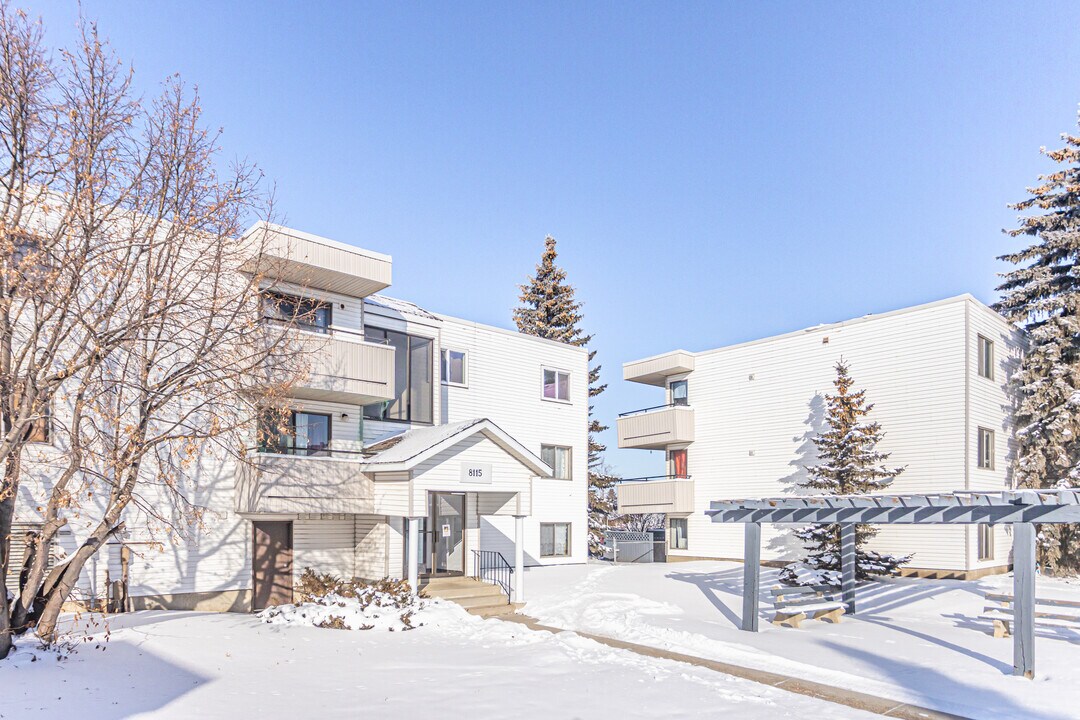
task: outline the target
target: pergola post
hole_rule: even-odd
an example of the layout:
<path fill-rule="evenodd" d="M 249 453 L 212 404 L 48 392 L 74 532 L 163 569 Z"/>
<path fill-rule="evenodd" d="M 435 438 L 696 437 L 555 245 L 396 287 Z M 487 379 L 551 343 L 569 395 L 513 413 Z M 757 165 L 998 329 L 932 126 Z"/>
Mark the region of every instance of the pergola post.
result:
<path fill-rule="evenodd" d="M 742 631 L 758 632 L 758 605 L 760 578 L 761 540 L 761 523 L 750 523 L 744 524 L 744 567 L 743 592 Z"/>
<path fill-rule="evenodd" d="M 856 525 L 852 523 L 845 523 L 840 525 L 841 553 L 841 582 L 842 600 L 845 605 L 845 613 L 849 615 L 855 614 L 855 598 L 857 561 L 856 554 Z"/>
<path fill-rule="evenodd" d="M 1034 523 L 1013 523 L 1013 551 L 1014 597 L 1012 629 L 1014 662 L 1013 674 L 1031 679 L 1034 674 L 1034 627 L 1036 548 Z"/>

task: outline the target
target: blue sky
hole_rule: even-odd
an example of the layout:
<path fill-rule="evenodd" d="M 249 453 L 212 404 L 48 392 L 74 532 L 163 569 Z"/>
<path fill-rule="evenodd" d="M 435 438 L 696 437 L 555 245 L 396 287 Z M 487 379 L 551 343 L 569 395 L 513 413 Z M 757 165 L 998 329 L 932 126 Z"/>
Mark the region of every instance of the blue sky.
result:
<path fill-rule="evenodd" d="M 601 419 L 661 401 L 658 389 L 621 382 L 621 362 L 680 347 L 704 349 L 967 292 L 993 302 L 998 256 L 1018 243 L 1000 233 L 1015 217 L 1008 209 L 1049 165 L 1037 149 L 1057 146 L 1060 132 L 1075 131 L 1080 91 L 1080 3 L 516 3 L 142 2 L 83 0 L 82 7 L 135 69 L 137 86 L 149 97 L 170 72 L 200 86 L 207 122 L 223 127 L 227 151 L 257 161 L 277 188 L 278 208 L 292 226 L 394 255 L 394 294 L 443 312 L 509 328 L 518 285 L 538 261 L 546 233 L 558 238 L 561 261 L 578 289 L 610 389 L 595 402 Z M 45 20 L 53 45 L 70 44 L 78 11 L 74 1 L 22 4 Z M 659 453 L 614 450 L 614 430 L 606 435 L 609 463 L 628 477 L 660 470 Z"/>

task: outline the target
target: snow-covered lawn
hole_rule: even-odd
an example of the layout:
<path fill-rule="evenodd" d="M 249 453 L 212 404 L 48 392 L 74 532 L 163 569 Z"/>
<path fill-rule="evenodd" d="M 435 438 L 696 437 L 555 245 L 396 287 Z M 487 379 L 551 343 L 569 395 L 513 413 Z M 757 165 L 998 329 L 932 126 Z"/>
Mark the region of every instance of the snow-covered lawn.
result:
<path fill-rule="evenodd" d="M 410 631 L 322 629 L 303 625 L 269 624 L 249 615 L 166 612 L 138 612 L 110 619 L 111 638 L 98 649 L 101 632 L 68 660 L 58 661 L 53 656 L 21 649 L 14 662 L 0 663 L 0 718 L 229 718 L 395 718 L 455 716 L 473 718 L 685 718 L 726 717 L 754 720 L 781 718 L 869 719 L 875 716 L 680 663 L 649 658 L 604 646 L 571 633 L 555 635 L 496 620 L 482 621 L 453 606 L 437 602 L 416 613 L 413 621 L 424 625 Z"/>
<path fill-rule="evenodd" d="M 979 581 L 887 580 L 862 588 L 857 599 L 857 615 L 836 625 L 807 620 L 799 630 L 771 626 L 771 606 L 763 593 L 759 634 L 739 631 L 742 564 L 720 562 L 614 565 L 603 563 L 535 569 L 526 574 L 529 601 L 523 610 L 543 623 L 804 678 L 971 717 L 997 720 L 1021 718 L 1044 720 L 1080 717 L 1080 632 L 1037 628 L 1035 681 L 1012 677 L 1012 639 L 995 639 L 988 634 L 989 622 L 976 620 L 984 605 L 983 593 L 990 589 L 1011 592 L 1011 576 L 996 576 Z M 1080 600 L 1080 584 L 1040 577 L 1037 596 Z M 762 589 L 775 585 L 777 571 L 763 569 Z"/>

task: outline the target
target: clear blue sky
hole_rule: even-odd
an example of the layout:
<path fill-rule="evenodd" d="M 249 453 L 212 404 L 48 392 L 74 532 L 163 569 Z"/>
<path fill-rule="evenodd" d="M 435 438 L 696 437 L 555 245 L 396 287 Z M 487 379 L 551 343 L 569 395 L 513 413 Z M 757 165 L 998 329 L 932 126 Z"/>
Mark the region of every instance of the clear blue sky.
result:
<path fill-rule="evenodd" d="M 1039 146 L 1057 146 L 1060 132 L 1075 131 L 1080 91 L 1080 2 L 1055 3 L 506 3 L 152 2 L 83 0 L 83 10 L 134 66 L 138 85 L 149 96 L 166 74 L 177 72 L 201 88 L 207 121 L 223 127 L 228 151 L 258 161 L 275 186 L 288 225 L 394 255 L 394 294 L 450 314 L 508 327 L 519 284 L 539 259 L 545 233 L 558 237 L 561 261 L 579 292 L 610 389 L 595 402 L 601 419 L 661 401 L 658 389 L 621 382 L 621 362 L 676 348 L 704 349 L 967 292 L 994 301 L 998 255 L 1016 244 L 1000 232 L 1015 216 L 1007 209 L 1049 164 L 1038 155 Z M 75 2 L 22 4 L 45 19 L 53 44 L 70 44 L 77 14 Z M 606 435 L 609 462 L 626 476 L 659 471 L 658 453 L 615 450 L 614 430 Z"/>

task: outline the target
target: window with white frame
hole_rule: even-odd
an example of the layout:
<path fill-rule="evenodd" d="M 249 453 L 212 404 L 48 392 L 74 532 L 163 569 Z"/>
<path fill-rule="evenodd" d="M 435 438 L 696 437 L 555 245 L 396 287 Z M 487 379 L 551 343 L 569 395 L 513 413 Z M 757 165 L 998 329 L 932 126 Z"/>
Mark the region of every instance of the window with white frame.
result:
<path fill-rule="evenodd" d="M 986 428 L 978 428 L 977 453 L 977 467 L 981 469 L 994 469 L 994 431 Z"/>
<path fill-rule="evenodd" d="M 540 528 L 541 550 L 541 557 L 565 557 L 570 555 L 571 523 L 541 523 Z"/>
<path fill-rule="evenodd" d="M 978 345 L 978 372 L 979 376 L 992 380 L 994 377 L 994 343 L 989 339 L 981 335 L 977 337 Z"/>
<path fill-rule="evenodd" d="M 571 460 L 571 447 L 548 445 L 541 445 L 541 457 L 542 461 L 553 469 L 553 476 L 557 479 L 568 480 L 572 479 Z"/>
<path fill-rule="evenodd" d="M 466 364 L 466 353 L 462 351 L 457 351 L 449 349 L 443 349 L 441 363 L 441 379 L 442 383 L 450 385 L 463 386 L 467 385 Z"/>
<path fill-rule="evenodd" d="M 669 547 L 673 549 L 687 550 L 688 546 L 687 534 L 688 524 L 688 518 L 669 518 Z"/>
<path fill-rule="evenodd" d="M 543 371 L 543 398 L 550 400 L 569 401 L 570 375 L 568 372 L 545 368 Z"/>
<path fill-rule="evenodd" d="M 994 560 L 994 529 L 992 525 L 986 523 L 977 525 L 978 531 L 978 561 Z"/>

